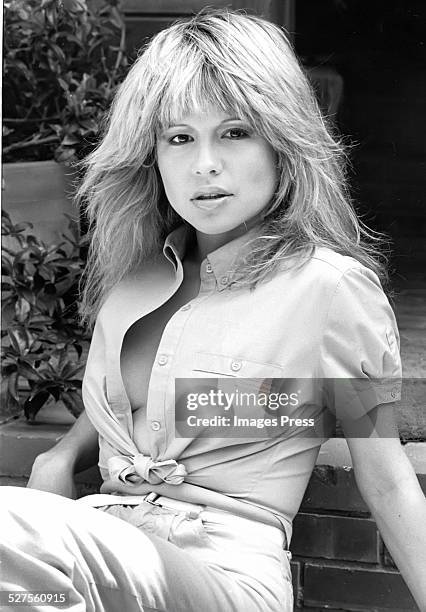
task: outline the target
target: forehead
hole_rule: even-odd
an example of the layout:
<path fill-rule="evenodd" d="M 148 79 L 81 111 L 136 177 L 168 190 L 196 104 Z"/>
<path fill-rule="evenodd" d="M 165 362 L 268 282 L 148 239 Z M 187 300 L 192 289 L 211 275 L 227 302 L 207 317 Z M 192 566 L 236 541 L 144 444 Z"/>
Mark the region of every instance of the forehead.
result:
<path fill-rule="evenodd" d="M 159 128 L 166 129 L 171 126 L 179 124 L 184 124 L 194 122 L 220 122 L 235 118 L 243 119 L 244 117 L 237 105 L 224 104 L 220 105 L 215 101 L 206 100 L 200 100 L 188 101 L 184 104 L 175 103 L 166 108 L 161 109 L 159 113 Z"/>
<path fill-rule="evenodd" d="M 185 118 L 192 115 L 219 116 L 224 118 L 236 117 L 243 119 L 250 120 L 252 113 L 246 101 L 239 96 L 230 79 L 226 83 L 222 75 L 212 73 L 206 74 L 200 73 L 193 74 L 186 82 L 176 83 L 174 77 L 170 83 L 164 83 L 163 95 L 160 97 L 157 113 L 158 128 L 166 129 L 171 125 L 179 123 Z"/>
<path fill-rule="evenodd" d="M 208 104 L 201 108 L 188 109 L 181 115 L 177 115 L 174 117 L 170 117 L 170 122 L 162 129 L 166 129 L 170 127 L 184 125 L 193 125 L 199 127 L 222 124 L 223 122 L 242 119 L 237 112 L 232 109 L 224 110 L 212 104 Z"/>

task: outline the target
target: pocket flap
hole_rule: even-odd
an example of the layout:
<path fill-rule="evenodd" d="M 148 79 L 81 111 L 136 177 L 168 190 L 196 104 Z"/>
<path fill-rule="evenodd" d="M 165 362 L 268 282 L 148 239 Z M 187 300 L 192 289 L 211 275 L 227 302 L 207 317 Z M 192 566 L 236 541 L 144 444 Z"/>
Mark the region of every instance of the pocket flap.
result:
<path fill-rule="evenodd" d="M 279 365 L 259 362 L 242 358 L 210 353 L 197 352 L 195 356 L 193 371 L 200 372 L 214 376 L 252 378 L 281 378 L 283 371 Z"/>

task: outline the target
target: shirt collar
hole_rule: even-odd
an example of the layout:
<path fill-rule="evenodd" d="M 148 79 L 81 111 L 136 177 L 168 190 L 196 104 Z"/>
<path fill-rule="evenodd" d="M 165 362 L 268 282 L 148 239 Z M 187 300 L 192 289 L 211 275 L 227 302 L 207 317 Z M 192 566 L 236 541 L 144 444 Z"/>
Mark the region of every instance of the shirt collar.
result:
<path fill-rule="evenodd" d="M 188 242 L 192 232 L 192 228 L 186 224 L 182 224 L 171 232 L 168 235 L 165 240 L 163 248 L 163 253 L 166 258 L 173 263 L 176 268 L 177 266 L 177 260 L 182 261 L 185 254 Z"/>
<path fill-rule="evenodd" d="M 259 234 L 259 227 L 255 226 L 244 234 L 234 239 L 208 254 L 206 258 L 201 265 L 201 269 L 209 264 L 212 269 L 220 290 L 226 289 L 229 283 L 232 270 L 239 261 L 242 261 L 247 252 L 245 245 Z M 166 238 L 163 249 L 163 253 L 167 259 L 177 266 L 177 260 L 182 261 L 184 257 L 188 243 L 192 235 L 193 230 L 190 226 L 183 224 L 171 232 Z"/>

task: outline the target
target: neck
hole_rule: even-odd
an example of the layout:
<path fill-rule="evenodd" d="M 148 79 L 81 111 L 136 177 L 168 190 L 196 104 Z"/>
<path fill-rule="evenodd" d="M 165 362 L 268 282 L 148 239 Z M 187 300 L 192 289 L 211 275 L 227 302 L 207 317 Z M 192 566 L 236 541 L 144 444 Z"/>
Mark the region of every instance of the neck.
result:
<path fill-rule="evenodd" d="M 247 222 L 238 226 L 232 230 L 219 234 L 206 234 L 196 230 L 195 233 L 195 238 L 191 249 L 200 264 L 205 259 L 208 254 L 216 250 L 235 239 L 245 234 L 257 224 L 258 219 L 247 221 Z"/>

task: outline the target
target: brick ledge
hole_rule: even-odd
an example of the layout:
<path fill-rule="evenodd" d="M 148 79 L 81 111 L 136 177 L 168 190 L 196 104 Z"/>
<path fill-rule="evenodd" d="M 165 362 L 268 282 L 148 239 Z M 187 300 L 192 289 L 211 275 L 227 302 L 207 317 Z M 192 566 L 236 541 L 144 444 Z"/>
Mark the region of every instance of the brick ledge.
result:
<path fill-rule="evenodd" d="M 317 461 L 317 465 L 329 465 L 335 467 L 343 467 L 352 468 L 352 460 L 346 440 L 342 438 L 336 438 L 327 441 L 321 447 Z M 403 445 L 403 448 L 417 474 L 426 474 L 426 442 L 409 442 Z"/>

